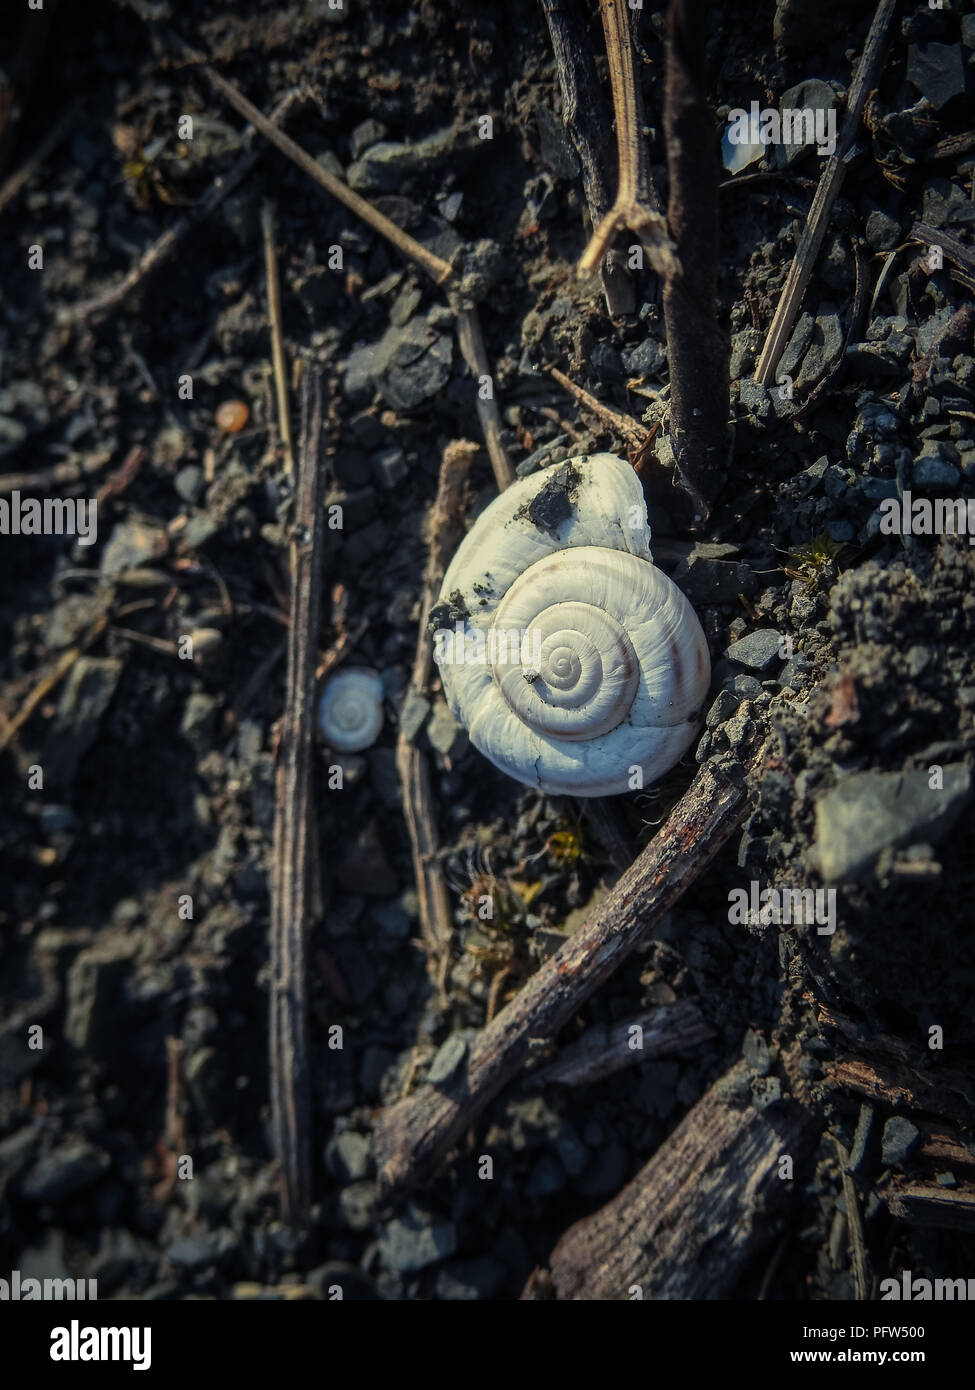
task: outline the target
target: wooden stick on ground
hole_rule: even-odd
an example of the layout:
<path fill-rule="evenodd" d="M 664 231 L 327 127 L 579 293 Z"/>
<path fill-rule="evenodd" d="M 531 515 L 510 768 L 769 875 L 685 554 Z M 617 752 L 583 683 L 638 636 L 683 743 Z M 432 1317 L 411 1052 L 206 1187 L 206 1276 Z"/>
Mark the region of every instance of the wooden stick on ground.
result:
<path fill-rule="evenodd" d="M 312 781 L 315 710 L 315 666 L 320 620 L 323 554 L 325 470 L 322 446 L 322 383 L 320 375 L 309 371 L 303 381 L 301 442 L 294 518 L 295 556 L 288 641 L 286 701 L 281 727 L 277 776 L 271 902 L 270 1058 L 273 1142 L 281 1173 L 283 1219 L 291 1225 L 303 1225 L 307 1217 L 310 1188 L 310 1109 L 307 1019 L 306 947 L 316 896 L 310 870 L 314 855 Z"/>
<path fill-rule="evenodd" d="M 769 385 L 792 332 L 828 223 L 831 212 L 846 173 L 846 159 L 858 131 L 867 96 L 875 85 L 886 44 L 887 32 L 897 0 L 879 0 L 848 97 L 847 112 L 835 152 L 828 159 L 819 184 L 755 372 L 755 380 L 762 385 Z"/>
<path fill-rule="evenodd" d="M 501 416 L 493 391 L 485 398 L 479 389 L 476 398 L 476 406 L 498 489 L 502 491 L 514 480 L 516 475 L 501 441 Z M 484 344 L 478 315 L 474 305 L 453 304 L 458 340 L 462 354 L 476 382 L 492 376 Z"/>
<path fill-rule="evenodd" d="M 671 274 L 676 267 L 674 253 L 650 178 L 643 129 L 642 99 L 636 80 L 626 0 L 601 0 L 601 11 L 610 75 L 617 136 L 619 174 L 617 195 L 613 206 L 596 228 L 578 266 L 579 275 L 591 274 L 598 266 L 612 238 L 621 230 L 628 229 L 640 238 L 652 266 L 660 274 Z"/>
<path fill-rule="evenodd" d="M 638 1065 L 652 1058 L 686 1056 L 692 1049 L 713 1036 L 714 1032 L 694 1002 L 687 999 L 659 1006 L 635 1017 L 618 1020 L 611 1024 L 597 1024 L 587 1029 L 577 1040 L 566 1047 L 555 1061 L 532 1073 L 531 1083 L 536 1086 L 559 1084 L 571 1086 L 589 1085 L 630 1066 Z M 631 1030 L 638 1026 L 642 1032 L 640 1049 L 631 1046 Z"/>
<path fill-rule="evenodd" d="M 749 804 L 745 779 L 734 781 L 723 770 L 705 764 L 654 839 L 570 940 L 531 977 L 520 992 L 476 1038 L 461 1073 L 443 1091 L 428 1084 L 413 1096 L 382 1112 L 376 1126 L 377 1165 L 381 1187 L 387 1193 L 408 1187 L 430 1172 L 503 1086 L 517 1074 L 528 1056 L 532 1038 L 552 1038 L 644 938 L 649 936 L 662 915 L 704 869 L 745 816 Z"/>
<path fill-rule="evenodd" d="M 279 431 L 289 477 L 294 481 L 294 459 L 283 338 L 280 285 L 273 207 L 267 200 L 262 207 L 262 223 L 273 370 Z"/>
<path fill-rule="evenodd" d="M 442 873 L 436 859 L 439 841 L 427 756 L 401 733 L 397 741 L 396 762 L 403 793 L 404 812 L 411 843 L 422 930 L 429 960 L 438 967 L 448 950 L 452 932 L 450 905 Z M 417 644 L 409 689 L 425 697 L 431 673 L 432 653 L 426 621 L 437 598 L 443 573 L 463 530 L 463 504 L 467 475 L 479 448 L 466 440 L 449 443 L 443 452 L 437 496 L 431 518 L 428 558 L 425 572 Z M 433 972 L 440 978 L 439 967 Z"/>
<path fill-rule="evenodd" d="M 738 1063 L 709 1089 L 639 1173 L 608 1205 L 572 1226 L 560 1239 L 550 1258 L 551 1283 L 558 1300 L 631 1300 L 637 1287 L 643 1300 L 712 1299 L 729 1296 L 748 1261 L 770 1235 L 770 1216 L 795 1190 L 796 1181 L 780 1178 L 779 1159 L 790 1155 L 796 1175 L 819 1133 L 818 1121 L 791 1098 L 761 1111 L 752 1106 L 745 1063 Z"/>

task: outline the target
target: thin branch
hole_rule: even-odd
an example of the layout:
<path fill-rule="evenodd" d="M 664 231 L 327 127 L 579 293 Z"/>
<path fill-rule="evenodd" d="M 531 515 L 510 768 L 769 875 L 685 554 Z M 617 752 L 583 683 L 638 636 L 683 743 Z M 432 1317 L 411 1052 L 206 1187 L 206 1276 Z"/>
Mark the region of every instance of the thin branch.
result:
<path fill-rule="evenodd" d="M 867 96 L 876 83 L 887 40 L 887 31 L 896 7 L 896 0 L 879 0 L 848 98 L 847 113 L 835 152 L 829 158 L 819 182 L 797 250 L 771 324 L 755 373 L 755 380 L 762 385 L 769 385 L 792 332 L 828 223 L 832 209 L 844 179 L 847 167 L 846 160 L 858 131 Z"/>
<path fill-rule="evenodd" d="M 320 620 L 323 553 L 325 471 L 322 447 L 322 382 L 319 374 L 308 371 L 303 381 L 301 446 L 294 518 L 295 560 L 288 641 L 286 700 L 281 729 L 277 775 L 271 901 L 270 1058 L 273 1143 L 280 1167 L 283 1217 L 291 1225 L 303 1225 L 307 1219 L 310 1189 L 310 1099 L 307 1024 L 306 949 L 316 898 L 311 872 L 315 849 L 312 784 L 315 713 L 315 666 Z"/>
<path fill-rule="evenodd" d="M 476 399 L 477 412 L 484 436 L 498 489 L 502 492 L 516 477 L 501 440 L 501 419 L 492 384 L 490 394 L 485 397 L 478 388 Z M 453 304 L 458 341 L 463 356 L 476 382 L 484 378 L 493 384 L 493 379 L 483 340 L 478 313 L 474 305 L 459 304 Z"/>
<path fill-rule="evenodd" d="M 267 200 L 262 206 L 262 224 L 273 368 L 279 431 L 289 478 L 294 482 L 294 457 L 283 339 L 280 284 L 274 222 L 273 205 Z"/>
<path fill-rule="evenodd" d="M 531 977 L 520 992 L 475 1039 L 462 1072 L 444 1091 L 427 1084 L 417 1094 L 381 1113 L 376 1128 L 377 1165 L 382 1188 L 387 1192 L 409 1187 L 431 1172 L 458 1138 L 470 1127 L 493 1097 L 516 1075 L 530 1054 L 531 1039 L 552 1038 L 642 941 L 649 937 L 663 914 L 704 869 L 747 814 L 747 783 L 732 780 L 725 771 L 705 764 L 654 839 L 572 938 Z"/>
<path fill-rule="evenodd" d="M 552 366 L 545 368 L 546 372 L 578 401 L 580 405 L 594 414 L 607 428 L 625 441 L 629 448 L 637 451 L 643 449 L 651 438 L 650 431 L 631 418 L 613 410 L 584 389 L 576 384 L 565 374 L 558 369 Z"/>

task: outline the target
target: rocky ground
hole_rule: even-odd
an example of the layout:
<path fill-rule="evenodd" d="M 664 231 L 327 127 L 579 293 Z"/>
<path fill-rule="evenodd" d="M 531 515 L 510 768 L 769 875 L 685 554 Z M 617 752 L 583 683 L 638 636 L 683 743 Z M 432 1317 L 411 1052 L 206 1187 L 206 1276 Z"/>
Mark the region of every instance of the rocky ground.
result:
<path fill-rule="evenodd" d="M 460 1160 L 406 1205 L 378 1205 L 371 1136 L 375 1111 L 423 1077 L 444 1043 L 477 1027 L 578 923 L 612 878 L 603 852 L 569 806 L 510 783 L 471 749 L 439 697 L 408 715 L 411 737 L 430 752 L 455 932 L 444 1005 L 427 977 L 393 750 L 414 649 L 426 517 L 446 442 L 479 437 L 471 384 L 443 298 L 426 277 L 277 153 L 265 150 L 246 179 L 118 309 L 80 318 L 77 305 L 112 285 L 242 151 L 242 123 L 191 65 L 166 59 L 136 15 L 116 7 L 61 7 L 33 66 L 27 16 L 6 35 L 0 63 L 18 97 L 0 148 L 9 175 L 76 100 L 67 133 L 1 212 L 0 449 L 6 496 L 24 475 L 59 466 L 58 496 L 99 496 L 97 545 L 56 537 L 0 537 L 0 711 L 8 722 L 41 697 L 4 746 L 0 1163 L 0 1271 L 98 1278 L 101 1296 L 316 1297 L 337 1281 L 351 1298 L 512 1299 L 567 1226 L 612 1197 L 743 1050 L 762 1105 L 790 1086 L 780 1056 L 799 1037 L 801 1080 L 822 1112 L 825 1134 L 774 1242 L 732 1296 L 851 1299 L 854 1285 L 835 1134 L 852 1153 L 873 1274 L 975 1275 L 963 1232 L 894 1220 L 884 1195 L 907 1176 L 955 1192 L 973 1181 L 969 1101 L 916 1108 L 860 1098 L 829 1080 L 843 1046 L 866 1058 L 881 1037 L 914 1066 L 970 1076 L 973 1057 L 970 815 L 975 677 L 975 564 L 967 540 L 884 534 L 884 498 L 975 496 L 975 365 L 971 292 L 975 141 L 967 129 L 975 39 L 973 16 L 908 4 L 896 16 L 886 63 L 781 370 L 794 380 L 792 400 L 750 379 L 822 168 L 814 152 L 753 166 L 722 192 L 721 314 L 729 330 L 736 438 L 730 475 L 705 534 L 679 533 L 663 507 L 651 513 L 655 555 L 695 604 L 712 647 L 714 687 L 696 758 L 743 762 L 770 728 L 779 745 L 744 830 L 567 1032 L 690 998 L 713 1029 L 707 1043 L 581 1087 L 525 1083 L 503 1092 L 477 1128 L 500 1173 L 489 1194 Z M 560 99 L 541 7 L 415 4 L 337 11 L 321 0 L 279 5 L 196 0 L 151 8 L 267 112 L 293 86 L 309 88 L 286 119 L 292 137 L 442 257 L 464 252 L 492 290 L 480 309 L 512 460 L 522 474 L 565 455 L 621 445 L 540 368 L 552 363 L 612 408 L 640 420 L 668 380 L 659 283 L 649 271 L 634 277 L 634 313 L 612 322 L 597 288 L 573 276 L 588 231 L 577 160 L 559 119 Z M 323 369 L 329 382 L 329 496 L 346 523 L 329 537 L 324 647 L 348 633 L 344 659 L 381 672 L 387 720 L 375 748 L 344 757 L 341 793 L 317 778 L 325 915 L 311 942 L 315 1220 L 304 1230 L 282 1225 L 270 1155 L 266 1024 L 268 895 L 276 737 L 283 702 L 290 485 L 275 422 L 259 214 L 275 202 L 287 358 Z M 778 3 L 710 6 L 707 48 L 717 143 L 728 108 L 769 105 L 812 78 L 841 106 L 873 7 Z M 729 892 L 751 884 L 837 888 L 833 936 L 729 920 Z M 665 188 L 661 127 L 664 17 L 648 4 L 638 21 L 654 177 Z M 693 754 L 659 785 L 618 803 L 636 853 L 693 775 Z M 919 221 L 957 248 L 938 269 L 910 230 Z M 485 453 L 473 469 L 472 515 L 495 491 Z M 488 926 L 470 908 L 485 881 L 505 911 Z M 847 342 L 859 275 L 869 277 L 862 321 Z M 842 1044 L 821 1026 L 824 1007 L 850 1029 Z M 348 1045 L 330 1052 L 326 1029 L 338 1021 Z M 193 1157 L 193 1181 L 179 1180 L 177 1155 Z M 838 365 L 806 413 L 793 413 Z M 194 140 L 174 134 L 190 112 Z"/>

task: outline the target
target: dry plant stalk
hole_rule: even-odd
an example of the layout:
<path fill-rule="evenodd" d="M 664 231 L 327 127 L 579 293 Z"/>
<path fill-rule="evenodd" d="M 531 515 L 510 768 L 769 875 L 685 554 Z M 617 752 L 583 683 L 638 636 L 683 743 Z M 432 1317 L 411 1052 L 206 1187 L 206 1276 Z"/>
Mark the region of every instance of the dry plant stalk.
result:
<path fill-rule="evenodd" d="M 294 518 L 294 563 L 288 638 L 286 701 L 281 726 L 277 774 L 271 895 L 270 1059 L 273 1142 L 281 1170 L 283 1220 L 296 1226 L 306 1222 L 310 1197 L 310 1095 L 308 1049 L 307 938 L 317 911 L 313 786 L 315 710 L 315 667 L 321 611 L 325 474 L 322 444 L 323 418 L 321 376 L 310 371 L 304 376 L 302 398 L 302 430 Z"/>
<path fill-rule="evenodd" d="M 440 979 L 440 965 L 448 949 L 452 931 L 450 907 L 446 887 L 436 859 L 439 846 L 434 800 L 431 788 L 427 755 L 400 734 L 397 742 L 396 761 L 403 794 L 404 813 L 411 844 L 423 937 L 433 972 Z M 432 652 L 427 630 L 427 619 L 437 597 L 443 574 L 463 531 L 463 507 L 467 476 L 479 448 L 469 441 L 450 442 L 443 453 L 436 499 L 430 521 L 429 543 L 416 650 L 409 688 L 425 696 L 431 674 Z"/>
<path fill-rule="evenodd" d="M 578 264 L 579 275 L 591 274 L 596 270 L 612 239 L 620 230 L 628 229 L 640 238 L 652 267 L 660 274 L 671 275 L 677 267 L 666 224 L 657 206 L 649 176 L 643 132 L 642 102 L 636 80 L 626 0 L 601 0 L 601 11 L 608 59 L 617 132 L 618 162 L 618 189 L 615 203 L 596 228 Z"/>

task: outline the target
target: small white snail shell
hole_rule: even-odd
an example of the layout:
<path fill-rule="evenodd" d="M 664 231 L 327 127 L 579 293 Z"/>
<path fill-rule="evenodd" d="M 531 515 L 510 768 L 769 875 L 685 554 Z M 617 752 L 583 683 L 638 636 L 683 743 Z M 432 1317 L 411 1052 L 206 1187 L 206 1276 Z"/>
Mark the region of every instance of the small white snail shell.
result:
<path fill-rule="evenodd" d="M 379 734 L 384 721 L 382 681 L 377 671 L 365 668 L 350 668 L 335 674 L 326 684 L 319 704 L 319 724 L 325 739 L 334 750 L 341 752 L 360 752 L 372 746 Z"/>
<path fill-rule="evenodd" d="M 657 779 L 676 763 L 692 742 L 711 676 L 707 642 L 694 611 L 680 590 L 651 562 L 649 527 L 642 485 L 630 465 L 608 453 L 577 457 L 516 482 L 487 507 L 461 544 L 447 570 L 430 622 L 436 632 L 435 655 L 448 705 L 481 753 L 508 775 L 550 793 L 590 797 L 627 792 Z"/>

